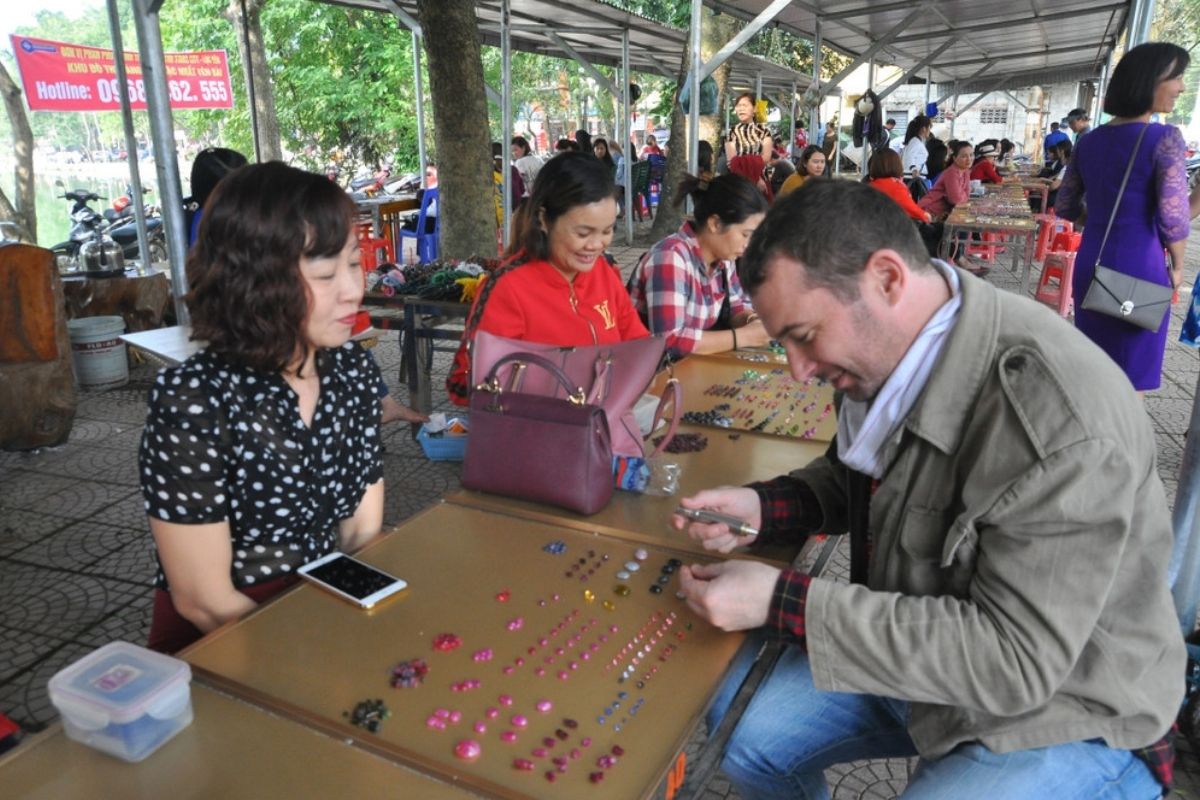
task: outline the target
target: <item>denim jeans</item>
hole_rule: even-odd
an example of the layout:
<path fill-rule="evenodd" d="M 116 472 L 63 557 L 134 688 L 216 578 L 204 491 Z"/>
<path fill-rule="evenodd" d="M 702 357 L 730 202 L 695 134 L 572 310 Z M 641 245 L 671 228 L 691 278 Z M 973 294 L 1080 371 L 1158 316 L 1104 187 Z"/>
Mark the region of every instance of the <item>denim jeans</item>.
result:
<path fill-rule="evenodd" d="M 763 798 L 829 798 L 823 770 L 832 765 L 861 759 L 911 757 L 917 754 L 906 728 L 909 704 L 900 700 L 860 694 L 818 691 L 813 685 L 808 656 L 801 648 L 788 647 L 756 693 L 729 742 L 722 767 L 744 800 Z M 1128 751 L 1109 748 L 1102 741 L 1097 740 L 998 754 L 977 743 L 965 743 L 937 760 L 921 760 L 902 797 L 923 800 L 962 800 L 967 797 L 994 800 L 1115 800 L 1122 797 L 1143 800 L 1161 797 L 1162 790 L 1147 766 Z M 758 648 L 751 646 L 743 650 L 709 713 L 709 731 L 716 727 L 753 662 Z"/>

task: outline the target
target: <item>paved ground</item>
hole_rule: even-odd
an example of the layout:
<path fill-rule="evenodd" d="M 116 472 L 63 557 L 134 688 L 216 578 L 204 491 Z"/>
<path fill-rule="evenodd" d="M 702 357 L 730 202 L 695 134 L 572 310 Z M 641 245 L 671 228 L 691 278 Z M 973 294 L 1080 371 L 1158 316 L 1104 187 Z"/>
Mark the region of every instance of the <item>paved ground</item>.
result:
<path fill-rule="evenodd" d="M 136 470 L 136 452 L 145 414 L 145 397 L 155 371 L 150 365 L 134 367 L 128 387 L 81 396 L 74 429 L 66 446 L 30 453 L 0 452 L 0 648 L 0 709 L 30 731 L 41 729 L 56 717 L 46 697 L 45 684 L 54 672 L 103 643 L 117 638 L 142 643 L 148 626 L 153 566 L 152 546 L 141 507 Z M 1173 499 L 1197 375 L 1197 352 L 1174 343 L 1183 312 L 1183 305 L 1175 307 L 1174 331 L 1167 351 L 1163 388 L 1145 398 L 1158 444 L 1160 473 Z M 427 461 L 404 427 L 394 426 L 385 434 L 387 495 L 385 522 L 394 525 L 458 486 L 458 464 Z M 848 764 L 830 770 L 828 776 L 835 800 L 892 798 L 903 790 L 910 764 L 898 760 Z M 1200 762 L 1185 744 L 1179 762 L 1180 797 L 1200 797 Z M 374 350 L 385 375 L 402 398 L 405 394 L 397 379 L 400 357 L 396 342 L 390 335 Z M 446 406 L 441 385 L 450 360 L 447 354 L 434 354 L 434 399 Z M 1200 270 L 1200 226 L 1194 228 L 1186 277 L 1190 284 Z M 717 776 L 702 796 L 703 800 L 737 798 L 727 781 Z M 612 248 L 619 264 L 629 271 L 646 245 Z M 1003 268 L 995 268 L 987 279 L 1015 292 L 1018 281 Z M 834 573 L 845 569 L 844 554 L 831 562 Z M 703 741 L 702 731 L 693 746 Z"/>

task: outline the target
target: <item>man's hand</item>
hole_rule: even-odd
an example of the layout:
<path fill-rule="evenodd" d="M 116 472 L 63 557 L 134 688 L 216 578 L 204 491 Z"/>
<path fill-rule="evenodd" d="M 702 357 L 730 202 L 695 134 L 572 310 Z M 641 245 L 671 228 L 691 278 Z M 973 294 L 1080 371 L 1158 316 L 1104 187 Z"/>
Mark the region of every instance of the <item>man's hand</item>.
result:
<path fill-rule="evenodd" d="M 708 509 L 739 518 L 757 529 L 761 529 L 761 510 L 758 494 L 752 489 L 741 487 L 720 487 L 702 491 L 691 497 L 681 499 L 679 504 L 688 509 Z M 684 530 L 693 540 L 701 543 L 706 550 L 728 553 L 737 547 L 753 542 L 756 537 L 735 535 L 725 523 L 706 523 L 688 520 L 677 514 L 672 514 L 671 523 L 676 530 Z"/>
<path fill-rule="evenodd" d="M 727 631 L 743 630 L 760 627 L 766 623 L 773 593 L 781 570 L 759 562 L 735 560 L 707 565 L 684 566 L 680 571 L 681 589 L 690 608 L 717 628 Z"/>

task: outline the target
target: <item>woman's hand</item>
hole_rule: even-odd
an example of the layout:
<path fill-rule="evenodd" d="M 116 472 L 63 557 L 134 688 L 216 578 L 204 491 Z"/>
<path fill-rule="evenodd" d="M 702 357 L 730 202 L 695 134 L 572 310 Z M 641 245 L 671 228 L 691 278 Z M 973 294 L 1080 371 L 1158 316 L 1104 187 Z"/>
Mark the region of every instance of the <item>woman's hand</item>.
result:
<path fill-rule="evenodd" d="M 150 517 L 149 522 L 163 570 L 169 584 L 172 603 L 179 614 L 205 633 L 252 610 L 257 604 L 234 587 L 230 575 L 233 557 L 231 534 L 228 522 L 193 525 L 177 524 Z"/>
<path fill-rule="evenodd" d="M 736 328 L 737 336 L 738 347 L 761 347 L 769 344 L 771 338 L 760 319 L 756 317 L 742 326 Z"/>

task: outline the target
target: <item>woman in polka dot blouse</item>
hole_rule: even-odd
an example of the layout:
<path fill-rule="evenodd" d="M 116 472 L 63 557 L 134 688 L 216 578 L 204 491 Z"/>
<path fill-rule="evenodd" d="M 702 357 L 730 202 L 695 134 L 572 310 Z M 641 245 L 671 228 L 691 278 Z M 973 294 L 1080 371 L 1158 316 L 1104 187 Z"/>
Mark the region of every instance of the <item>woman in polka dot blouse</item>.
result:
<path fill-rule="evenodd" d="M 149 646 L 171 653 L 289 586 L 298 566 L 334 550 L 354 551 L 377 534 L 382 524 L 383 494 L 379 401 L 382 379 L 375 362 L 349 336 L 363 292 L 358 248 L 352 225 L 355 206 L 338 186 L 324 178 L 274 162 L 244 167 L 225 178 L 215 190 L 187 264 L 193 336 L 209 344 L 179 366 L 161 370 L 152 390 L 139 459 L 142 489 L 160 564 Z"/>

